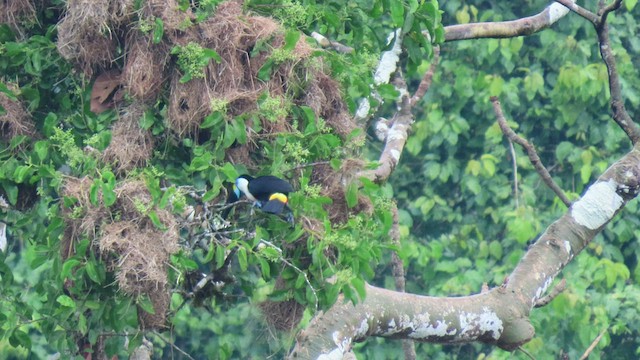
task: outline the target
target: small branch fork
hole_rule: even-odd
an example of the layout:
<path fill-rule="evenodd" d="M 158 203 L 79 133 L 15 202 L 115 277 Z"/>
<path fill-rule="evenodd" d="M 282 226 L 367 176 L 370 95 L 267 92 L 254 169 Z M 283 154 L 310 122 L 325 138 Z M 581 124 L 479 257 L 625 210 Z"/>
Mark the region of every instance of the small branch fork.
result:
<path fill-rule="evenodd" d="M 620 8 L 623 0 L 615 0 L 610 4 L 605 6 L 603 2 L 600 2 L 597 15 L 577 5 L 569 0 L 557 0 L 556 2 L 561 4 L 592 23 L 597 33 L 601 56 L 608 70 L 610 94 L 610 105 L 613 112 L 613 119 L 625 132 L 634 145 L 640 140 L 640 129 L 636 123 L 632 120 L 625 107 L 621 92 L 621 87 L 615 59 L 610 43 L 609 30 L 606 21 L 608 14 Z"/>
<path fill-rule="evenodd" d="M 500 103 L 497 97 L 494 96 L 490 98 L 493 105 L 494 111 L 496 115 L 498 123 L 502 131 L 509 140 L 518 144 L 524 148 L 527 153 L 530 160 L 534 167 L 545 183 L 560 199 L 567 207 L 570 207 L 571 202 L 564 193 L 562 189 L 558 186 L 542 163 L 533 145 L 531 144 L 525 139 L 517 135 L 508 125 L 502 111 Z"/>
<path fill-rule="evenodd" d="M 365 177 L 377 183 L 386 181 L 397 165 L 405 145 L 414 120 L 412 112 L 414 107 L 425 94 L 430 86 L 432 81 L 434 72 L 439 59 L 439 49 L 434 47 L 434 57 L 429 69 L 424 75 L 414 95 L 409 97 L 406 82 L 399 72 L 395 74 L 394 84 L 401 94 L 397 102 L 398 107 L 398 111 L 394 117 L 389 122 L 385 119 L 380 120 L 377 127 L 376 132 L 381 139 L 385 141 L 385 146 L 382 152 L 379 160 L 380 166 L 374 170 L 364 171 L 358 174 L 358 177 Z"/>

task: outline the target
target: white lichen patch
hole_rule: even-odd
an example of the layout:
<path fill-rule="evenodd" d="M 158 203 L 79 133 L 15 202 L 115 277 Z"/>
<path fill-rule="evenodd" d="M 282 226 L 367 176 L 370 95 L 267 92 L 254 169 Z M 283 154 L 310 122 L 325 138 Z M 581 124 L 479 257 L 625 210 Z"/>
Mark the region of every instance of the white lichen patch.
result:
<path fill-rule="evenodd" d="M 365 99 L 362 99 L 355 114 L 356 121 L 359 121 L 360 119 L 364 119 L 367 117 L 371 107 L 370 104 L 369 100 L 367 98 L 363 98 Z"/>
<path fill-rule="evenodd" d="M 348 349 L 351 343 L 352 339 L 352 338 L 348 337 L 344 337 L 343 335 L 340 331 L 336 331 L 332 333 L 332 338 L 338 349 L 343 353 L 345 353 Z"/>
<path fill-rule="evenodd" d="M 407 336 L 413 339 L 425 339 L 429 337 L 435 336 L 442 337 L 446 336 L 455 335 L 457 329 L 453 329 L 449 331 L 447 330 L 449 327 L 445 321 L 439 320 L 434 325 L 429 322 L 421 323 L 416 324 L 414 331 Z"/>
<path fill-rule="evenodd" d="M 556 22 L 561 18 L 568 14 L 570 10 L 564 6 L 559 3 L 553 3 L 553 4 L 549 6 L 549 22 L 552 24 Z"/>
<path fill-rule="evenodd" d="M 590 187 L 581 199 L 574 204 L 571 209 L 571 215 L 577 223 L 591 230 L 595 230 L 608 222 L 612 218 L 615 213 L 623 204 L 623 200 L 621 196 L 616 193 L 617 184 L 612 178 L 608 181 L 602 181 L 595 184 Z"/>
<path fill-rule="evenodd" d="M 395 36 L 395 41 L 391 50 L 384 52 L 374 75 L 374 81 L 375 85 L 388 84 L 391 76 L 396 70 L 399 59 L 399 55 L 401 52 L 401 29 L 397 29 L 395 32 L 390 35 L 390 40 L 388 41 L 393 41 Z"/>
<path fill-rule="evenodd" d="M 368 319 L 367 321 L 366 319 L 362 321 L 360 325 L 356 330 L 354 334 L 354 337 L 358 338 L 364 336 L 368 332 L 369 328 Z"/>
<path fill-rule="evenodd" d="M 396 163 L 399 162 L 399 161 L 401 154 L 398 150 L 392 149 L 391 151 L 390 149 L 390 154 L 393 159 L 394 159 Z"/>
<path fill-rule="evenodd" d="M 503 330 L 503 324 L 501 320 L 495 312 L 491 311 L 487 308 L 483 308 L 483 313 L 472 313 L 464 312 L 459 315 L 460 328 L 461 330 L 458 336 L 459 340 L 472 340 L 476 339 L 481 335 L 488 333 L 490 333 L 492 338 L 497 340 L 500 336 Z"/>
<path fill-rule="evenodd" d="M 534 303 L 544 295 L 546 291 L 553 281 L 553 277 L 550 277 L 546 279 L 542 286 L 543 287 L 538 288 L 536 292 L 535 297 L 532 302 Z"/>
<path fill-rule="evenodd" d="M 565 249 L 569 256 L 570 258 L 572 255 L 572 250 L 571 243 L 565 239 L 564 244 Z"/>
<path fill-rule="evenodd" d="M 407 136 L 407 135 L 406 131 L 400 129 L 399 130 L 397 126 L 394 126 L 388 131 L 387 136 L 388 141 L 401 140 L 405 140 Z"/>
<path fill-rule="evenodd" d="M 337 349 L 334 349 L 330 352 L 326 354 L 322 354 L 316 359 L 319 360 L 342 360 L 344 354 L 341 349 L 335 348 Z"/>

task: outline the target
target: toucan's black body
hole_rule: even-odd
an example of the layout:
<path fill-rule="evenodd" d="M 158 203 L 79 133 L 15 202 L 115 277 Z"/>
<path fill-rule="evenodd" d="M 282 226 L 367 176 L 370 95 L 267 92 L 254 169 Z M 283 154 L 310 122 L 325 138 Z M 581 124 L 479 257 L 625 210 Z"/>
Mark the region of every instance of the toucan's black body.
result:
<path fill-rule="evenodd" d="M 291 220 L 291 209 L 287 206 L 289 193 L 294 191 L 293 187 L 287 181 L 272 175 L 261 176 L 256 178 L 246 175 L 242 175 L 235 180 L 234 192 L 229 194 L 228 203 L 237 201 L 243 195 L 254 202 L 262 211 L 278 215 L 283 213 L 286 209 L 289 213 L 287 218 Z"/>
<path fill-rule="evenodd" d="M 264 203 L 268 202 L 273 194 L 280 193 L 286 195 L 293 191 L 292 186 L 286 181 L 275 176 L 269 175 L 253 178 L 247 175 L 240 176 L 248 181 L 248 190 L 251 196 L 252 196 L 257 200 Z M 249 194 L 246 194 L 249 198 Z"/>

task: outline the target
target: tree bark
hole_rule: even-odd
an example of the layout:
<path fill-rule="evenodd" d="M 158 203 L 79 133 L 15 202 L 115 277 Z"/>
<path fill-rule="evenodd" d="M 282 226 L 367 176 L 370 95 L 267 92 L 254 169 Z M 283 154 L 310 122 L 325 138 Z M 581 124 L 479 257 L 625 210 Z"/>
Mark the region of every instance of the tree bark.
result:
<path fill-rule="evenodd" d="M 558 274 L 604 227 L 625 205 L 628 201 L 636 197 L 640 188 L 640 150 L 636 147 L 609 168 L 560 219 L 551 224 L 530 248 L 511 274 L 502 285 L 480 294 L 462 297 L 432 297 L 409 294 L 368 286 L 366 299 L 361 303 L 354 305 L 341 299 L 330 309 L 316 317 L 305 331 L 300 333 L 290 359 L 343 359 L 350 351 L 353 343 L 363 341 L 371 336 L 448 344 L 478 341 L 496 345 L 506 350 L 513 350 L 532 339 L 535 331 L 529 320 L 530 311 L 544 295 Z"/>

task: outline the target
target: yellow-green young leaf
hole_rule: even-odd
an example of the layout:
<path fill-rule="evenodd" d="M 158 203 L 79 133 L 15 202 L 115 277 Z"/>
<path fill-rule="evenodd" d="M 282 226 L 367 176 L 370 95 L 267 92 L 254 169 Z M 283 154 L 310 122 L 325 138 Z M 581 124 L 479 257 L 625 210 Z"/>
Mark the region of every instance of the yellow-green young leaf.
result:
<path fill-rule="evenodd" d="M 503 251 L 502 245 L 499 241 L 493 240 L 489 245 L 489 252 L 492 257 L 496 259 L 502 259 Z"/>
<path fill-rule="evenodd" d="M 87 324 L 87 320 L 84 314 L 81 313 L 79 316 L 78 323 L 78 330 L 79 330 L 81 334 L 86 335 L 88 330 Z"/>
<path fill-rule="evenodd" d="M 460 24 L 465 24 L 470 22 L 471 17 L 468 10 L 468 6 L 465 5 L 461 10 L 457 11 L 455 15 L 457 23 Z"/>
<path fill-rule="evenodd" d="M 74 309 L 76 306 L 76 305 L 73 299 L 66 295 L 61 295 L 57 297 L 56 301 L 63 306 L 66 307 Z"/>
<path fill-rule="evenodd" d="M 639 0 L 624 0 L 624 4 L 627 10 L 630 11 L 634 8 L 638 1 Z"/>
<path fill-rule="evenodd" d="M 478 176 L 481 170 L 482 166 L 480 162 L 473 159 L 469 161 L 465 170 L 465 172 L 469 173 L 474 176 Z"/>
<path fill-rule="evenodd" d="M 492 96 L 498 96 L 502 93 L 504 85 L 504 80 L 502 77 L 498 76 L 492 76 L 491 82 L 489 86 L 489 91 Z"/>
<path fill-rule="evenodd" d="M 242 272 L 246 271 L 248 267 L 248 262 L 246 248 L 242 247 L 240 247 L 237 253 L 238 255 L 238 262 Z"/>
<path fill-rule="evenodd" d="M 496 165 L 497 160 L 493 155 L 489 154 L 485 154 L 481 156 L 481 160 L 484 168 L 488 175 L 488 176 L 492 176 L 495 174 L 496 168 L 495 163 Z"/>
<path fill-rule="evenodd" d="M 580 174 L 581 178 L 583 184 L 587 184 L 589 181 L 591 176 L 592 170 L 592 169 L 591 165 L 583 165 L 580 170 Z"/>

